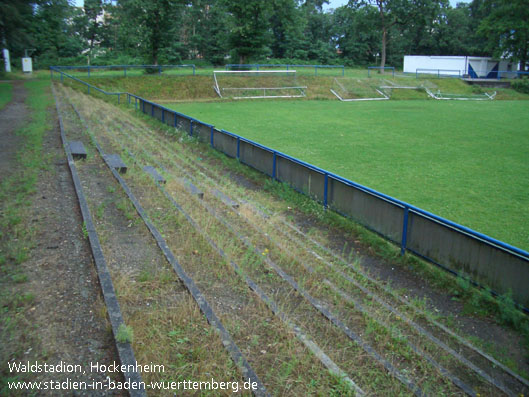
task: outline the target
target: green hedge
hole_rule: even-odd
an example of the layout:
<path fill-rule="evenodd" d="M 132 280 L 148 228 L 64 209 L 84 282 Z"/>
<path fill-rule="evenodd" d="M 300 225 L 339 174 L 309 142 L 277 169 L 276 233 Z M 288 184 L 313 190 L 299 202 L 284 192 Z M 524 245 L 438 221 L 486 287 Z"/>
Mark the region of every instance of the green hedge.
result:
<path fill-rule="evenodd" d="M 522 78 L 511 83 L 511 87 L 515 90 L 522 93 L 529 94 L 529 78 Z"/>

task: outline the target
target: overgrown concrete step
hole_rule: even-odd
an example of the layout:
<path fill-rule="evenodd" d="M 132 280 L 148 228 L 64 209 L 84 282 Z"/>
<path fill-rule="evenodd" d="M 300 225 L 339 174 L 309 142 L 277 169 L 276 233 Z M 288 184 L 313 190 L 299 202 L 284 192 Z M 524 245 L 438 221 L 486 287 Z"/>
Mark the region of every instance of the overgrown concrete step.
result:
<path fill-rule="evenodd" d="M 80 141 L 69 141 L 69 146 L 71 154 L 74 159 L 86 159 L 87 157 L 87 152 L 82 142 Z"/>
<path fill-rule="evenodd" d="M 224 202 L 224 204 L 233 208 L 239 208 L 239 203 L 233 200 L 229 197 L 217 189 L 213 189 L 213 194 L 223 202 Z"/>
<path fill-rule="evenodd" d="M 155 167 L 151 166 L 144 166 L 143 168 L 145 172 L 146 172 L 151 175 L 152 178 L 158 183 L 164 184 L 166 183 L 166 179 L 160 174 L 158 172 Z"/>
<path fill-rule="evenodd" d="M 115 169 L 120 173 L 125 174 L 127 170 L 127 165 L 123 162 L 118 154 L 108 154 L 107 153 L 106 158 L 111 167 Z"/>
<path fill-rule="evenodd" d="M 181 178 L 180 180 L 183 185 L 188 192 L 193 195 L 196 195 L 198 198 L 203 199 L 204 193 L 198 188 L 189 180 L 186 178 Z"/>

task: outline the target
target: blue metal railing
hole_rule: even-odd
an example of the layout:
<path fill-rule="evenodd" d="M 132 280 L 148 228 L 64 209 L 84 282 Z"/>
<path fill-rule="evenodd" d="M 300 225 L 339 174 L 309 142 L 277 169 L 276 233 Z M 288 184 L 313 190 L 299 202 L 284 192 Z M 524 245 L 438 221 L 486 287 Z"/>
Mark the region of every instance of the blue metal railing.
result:
<path fill-rule="evenodd" d="M 486 235 L 400 200 L 350 180 L 306 162 L 243 137 L 225 130 L 216 130 L 213 125 L 199 120 L 127 92 L 108 92 L 70 75 L 55 67 L 50 67 L 51 70 L 60 73 L 62 82 L 64 76 L 85 85 L 89 93 L 90 88 L 104 94 L 117 97 L 119 104 L 121 95 L 126 95 L 129 105 L 131 98 L 135 98 L 135 108 L 139 100 L 143 105 L 142 112 L 145 113 L 145 104 L 149 104 L 151 108 L 151 116 L 153 116 L 155 108 L 161 109 L 163 119 L 164 111 L 175 116 L 175 127 L 177 116 L 187 120 L 191 123 L 191 128 L 195 124 L 205 126 L 211 130 L 210 145 L 215 148 L 213 137 L 214 131 L 234 138 L 237 142 L 237 158 L 240 159 L 240 142 L 244 142 L 268 152 L 272 154 L 275 161 L 279 157 L 286 159 L 324 176 L 324 183 L 323 204 L 327 207 L 329 196 L 328 182 L 330 178 L 370 195 L 399 207 L 403 210 L 403 217 L 402 232 L 400 244 L 402 253 L 407 251 L 407 236 L 409 213 L 415 213 L 444 226 L 455 230 L 481 242 L 507 252 L 529 262 L 529 252 Z M 412 252 L 426 259 L 431 261 L 454 274 L 459 274 L 449 267 L 434 261 L 423 254 L 413 251 Z M 270 177 L 277 178 L 275 166 Z M 389 236 L 384 237 L 392 240 Z"/>
<path fill-rule="evenodd" d="M 233 70 L 231 69 L 240 70 L 250 70 L 254 68 L 258 71 L 264 68 L 286 68 L 286 70 L 290 70 L 292 68 L 314 68 L 315 75 L 318 75 L 318 69 L 341 69 L 342 76 L 344 76 L 345 70 L 345 65 L 312 65 L 290 64 L 225 64 L 225 70 Z"/>

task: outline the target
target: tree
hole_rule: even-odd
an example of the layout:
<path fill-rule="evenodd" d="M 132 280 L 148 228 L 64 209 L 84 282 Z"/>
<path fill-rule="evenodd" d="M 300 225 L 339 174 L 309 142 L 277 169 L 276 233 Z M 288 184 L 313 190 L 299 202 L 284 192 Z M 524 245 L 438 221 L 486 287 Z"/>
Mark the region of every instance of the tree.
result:
<path fill-rule="evenodd" d="M 30 27 L 33 23 L 33 8 L 35 1 L 21 0 L 2 0 L 0 3 L 0 48 L 7 48 L 16 55 L 22 55 L 24 48 L 28 48 L 32 40 L 30 33 Z"/>
<path fill-rule="evenodd" d="M 349 60 L 356 65 L 366 65 L 375 61 L 377 55 L 380 51 L 380 46 L 379 35 L 376 27 L 378 20 L 378 15 L 374 7 L 362 7 L 358 9 L 348 6 L 343 6 L 335 10 L 334 15 L 334 35 L 339 48 L 344 58 Z"/>
<path fill-rule="evenodd" d="M 486 0 L 483 6 L 490 7 L 490 14 L 482 20 L 479 26 L 478 33 L 483 37 L 487 39 L 488 49 L 492 51 L 493 55 L 499 58 L 506 57 L 514 61 L 519 61 L 521 70 L 526 71 L 529 58 L 529 5 L 527 0 Z"/>
<path fill-rule="evenodd" d="M 180 56 L 181 44 L 179 38 L 179 28 L 184 4 L 180 1 L 164 0 L 117 0 L 116 16 L 119 20 L 119 39 L 122 50 L 126 53 L 132 55 L 142 55 L 149 64 L 158 65 L 159 58 L 162 54 L 171 61 Z"/>
<path fill-rule="evenodd" d="M 306 0 L 301 7 L 306 20 L 306 24 L 304 32 L 306 47 L 306 57 L 310 60 L 314 60 L 320 63 L 328 63 L 333 61 L 336 57 L 336 44 L 334 40 L 333 17 L 332 13 L 323 13 L 323 4 L 328 3 L 328 0 Z"/>
<path fill-rule="evenodd" d="M 188 53 L 192 58 L 201 57 L 214 64 L 219 64 L 223 62 L 224 58 L 229 53 L 228 44 L 228 30 L 229 22 L 226 8 L 222 0 L 192 0 L 185 9 L 185 13 L 183 21 L 183 36 L 186 43 Z"/>
<path fill-rule="evenodd" d="M 305 45 L 305 40 L 303 32 L 306 26 L 306 20 L 301 11 L 297 6 L 297 0 L 273 0 L 270 21 L 272 36 L 272 41 L 270 45 L 273 58 L 306 58 L 306 52 L 302 49 Z"/>
<path fill-rule="evenodd" d="M 88 59 L 88 63 L 90 64 L 93 54 L 94 44 L 101 39 L 102 24 L 101 21 L 103 9 L 103 4 L 102 0 L 84 0 L 84 16 L 83 20 L 85 28 L 84 35 L 88 42 L 89 46 Z"/>
<path fill-rule="evenodd" d="M 266 51 L 266 46 L 270 43 L 269 28 L 270 3 L 262 0 L 247 0 L 243 1 L 237 0 L 224 0 L 225 5 L 232 18 L 231 29 L 229 37 L 229 43 L 235 54 L 239 59 L 239 63 L 244 64 L 250 57 L 263 55 Z"/>
<path fill-rule="evenodd" d="M 40 66 L 50 63 L 60 62 L 60 58 L 70 58 L 79 56 L 85 48 L 82 36 L 76 27 L 74 20 L 79 18 L 81 11 L 69 4 L 68 0 L 40 0 L 34 11 L 34 22 L 31 26 L 32 45 L 36 50 L 35 56 L 39 58 Z"/>
<path fill-rule="evenodd" d="M 442 10 L 437 27 L 433 33 L 435 41 L 435 47 L 437 55 L 461 55 L 484 56 L 488 54 L 485 48 L 483 40 L 477 36 L 476 30 L 481 20 L 481 16 L 474 11 L 470 4 L 463 3 L 459 3 L 454 9 L 450 7 Z"/>
<path fill-rule="evenodd" d="M 388 43 L 390 39 L 390 32 L 392 28 L 399 25 L 404 26 L 410 23 L 419 16 L 428 12 L 428 9 L 440 1 L 432 0 L 350 0 L 349 3 L 352 6 L 360 6 L 375 7 L 378 13 L 378 22 L 381 33 L 381 57 L 380 66 L 384 67 L 386 63 Z"/>

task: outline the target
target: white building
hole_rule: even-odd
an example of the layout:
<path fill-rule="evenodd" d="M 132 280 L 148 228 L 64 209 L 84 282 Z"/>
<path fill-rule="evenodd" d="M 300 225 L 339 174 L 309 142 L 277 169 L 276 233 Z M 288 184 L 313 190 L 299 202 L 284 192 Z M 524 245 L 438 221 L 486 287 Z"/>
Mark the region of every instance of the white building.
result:
<path fill-rule="evenodd" d="M 426 56 L 406 55 L 404 58 L 404 73 L 411 73 L 430 74 L 459 77 L 467 76 L 473 78 L 490 78 L 494 79 L 501 78 L 512 78 L 516 77 L 517 66 L 507 60 L 494 60 L 489 57 L 459 56 Z"/>

